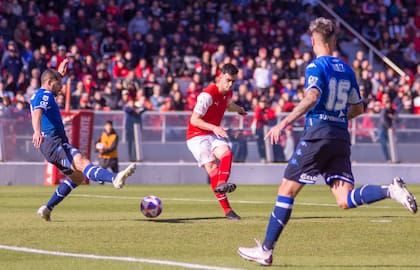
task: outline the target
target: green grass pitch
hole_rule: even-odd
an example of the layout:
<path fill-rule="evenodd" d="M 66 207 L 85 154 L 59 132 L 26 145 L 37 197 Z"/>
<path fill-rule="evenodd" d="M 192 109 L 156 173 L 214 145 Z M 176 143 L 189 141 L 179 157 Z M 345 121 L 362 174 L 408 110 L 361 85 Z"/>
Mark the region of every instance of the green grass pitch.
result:
<path fill-rule="evenodd" d="M 120 191 L 108 186 L 93 185 L 79 187 L 55 209 L 50 223 L 41 220 L 36 214 L 38 207 L 47 201 L 55 188 L 38 186 L 0 186 L 0 245 L 24 247 L 52 251 L 103 256 L 130 257 L 183 263 L 185 267 L 139 262 L 130 262 L 37 254 L 0 249 L 0 269 L 79 269 L 182 269 L 191 264 L 221 268 L 250 269 L 261 268 L 240 258 L 236 252 L 237 246 L 254 246 L 254 238 L 263 239 L 268 217 L 271 212 L 278 187 L 266 185 L 262 186 L 241 185 L 230 196 L 232 207 L 244 218 L 240 221 L 227 221 L 207 185 L 129 185 Z M 377 270 L 420 269 L 420 215 L 413 215 L 392 200 L 388 200 L 354 210 L 342 210 L 334 205 L 334 199 L 325 185 L 307 186 L 297 199 L 291 219 L 276 247 L 272 269 L 328 269 L 353 270 L 373 269 Z M 140 198 L 147 195 L 157 195 L 163 200 L 163 213 L 157 219 L 147 219 L 139 211 Z M 420 199 L 420 185 L 410 185 L 411 190 Z"/>

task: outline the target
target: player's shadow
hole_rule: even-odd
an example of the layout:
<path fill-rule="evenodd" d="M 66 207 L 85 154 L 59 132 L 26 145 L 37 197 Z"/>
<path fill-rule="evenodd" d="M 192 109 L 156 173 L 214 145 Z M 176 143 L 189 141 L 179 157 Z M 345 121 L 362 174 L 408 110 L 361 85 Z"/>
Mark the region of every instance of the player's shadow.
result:
<path fill-rule="evenodd" d="M 194 221 L 216 220 L 223 219 L 227 219 L 224 217 L 219 217 L 201 217 L 183 218 L 179 218 L 155 219 L 139 219 L 139 221 L 151 222 L 160 223 L 186 223 Z"/>

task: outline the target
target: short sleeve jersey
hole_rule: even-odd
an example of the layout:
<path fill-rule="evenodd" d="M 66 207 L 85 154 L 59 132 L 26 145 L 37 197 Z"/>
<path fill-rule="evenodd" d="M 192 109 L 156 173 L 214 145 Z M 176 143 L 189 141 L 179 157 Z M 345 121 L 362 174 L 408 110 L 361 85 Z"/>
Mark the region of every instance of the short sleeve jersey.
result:
<path fill-rule="evenodd" d="M 198 113 L 202 118 L 206 122 L 219 126 L 221 122 L 227 107 L 228 102 L 232 96 L 232 91 L 230 91 L 225 95 L 221 94 L 215 84 L 211 84 L 200 93 L 197 99 L 197 102 L 194 108 L 194 112 Z M 189 118 L 187 131 L 186 136 L 187 139 L 197 136 L 212 134 L 214 133 L 208 130 L 204 130 L 191 124 Z"/>
<path fill-rule="evenodd" d="M 60 112 L 59 108 L 55 100 L 54 94 L 50 91 L 49 91 L 42 88 L 32 95 L 30 102 L 31 108 L 31 113 L 35 110 L 40 109 L 44 111 L 41 118 L 41 131 L 43 136 L 59 136 L 66 139 L 65 131 Z"/>
<path fill-rule="evenodd" d="M 317 102 L 313 107 L 306 115 L 305 125 L 302 139 L 310 140 L 311 139 L 335 139 L 350 140 L 348 129 L 348 121 L 347 114 L 349 105 L 361 103 L 362 101 L 354 72 L 348 65 L 339 59 L 331 56 L 320 56 L 307 65 L 305 76 L 305 92 L 315 87 L 321 94 Z"/>

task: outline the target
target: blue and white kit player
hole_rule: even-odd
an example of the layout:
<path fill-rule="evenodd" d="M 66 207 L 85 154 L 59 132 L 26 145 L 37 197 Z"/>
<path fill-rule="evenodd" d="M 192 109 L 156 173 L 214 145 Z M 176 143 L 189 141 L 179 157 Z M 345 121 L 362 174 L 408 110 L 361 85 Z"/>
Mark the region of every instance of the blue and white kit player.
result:
<path fill-rule="evenodd" d="M 59 108 L 55 100 L 55 96 L 61 91 L 62 87 L 61 81 L 67 70 L 69 59 L 64 59 L 57 70 L 52 69 L 48 69 L 43 72 L 41 76 L 41 88 L 32 96 L 30 101 L 33 131 L 33 143 L 35 147 L 39 149 L 47 161 L 55 165 L 67 178 L 59 185 L 47 204 L 40 207 L 37 213 L 46 221 L 50 221 L 51 213 L 55 206 L 61 202 L 72 190 L 82 183 L 85 177 L 95 181 L 111 182 L 115 188 L 122 188 L 127 178 L 135 172 L 135 164 L 131 164 L 124 170 L 116 174 L 109 171 L 98 166 L 93 165 L 89 159 L 80 153 L 78 149 L 69 144 L 65 131 Z"/>
<path fill-rule="evenodd" d="M 400 203 L 413 214 L 417 212 L 417 205 L 415 197 L 408 191 L 405 184 L 401 178 L 395 177 L 390 185 L 365 185 L 355 188 L 355 182 L 352 171 L 350 157 L 350 136 L 348 130 L 348 121 L 364 112 L 363 105 L 355 75 L 351 68 L 339 59 L 331 56 L 335 46 L 335 24 L 330 20 L 323 18 L 317 18 L 311 22 L 309 27 L 314 52 L 317 57 L 306 67 L 305 82 L 305 96 L 292 112 L 288 115 L 267 133 L 266 138 L 270 138 L 272 143 L 278 143 L 281 131 L 300 117 L 306 113 L 306 119 L 303 133 L 294 153 L 285 170 L 283 179 L 279 187 L 277 200 L 270 216 L 264 241 L 261 245 L 257 240 L 257 246 L 251 247 L 240 247 L 237 252 L 244 259 L 256 262 L 262 265 L 272 265 L 272 256 L 274 247 L 291 215 L 295 198 L 303 187 L 307 184 L 313 184 L 322 177 L 330 189 L 339 207 L 347 209 L 389 198 L 393 199 Z"/>

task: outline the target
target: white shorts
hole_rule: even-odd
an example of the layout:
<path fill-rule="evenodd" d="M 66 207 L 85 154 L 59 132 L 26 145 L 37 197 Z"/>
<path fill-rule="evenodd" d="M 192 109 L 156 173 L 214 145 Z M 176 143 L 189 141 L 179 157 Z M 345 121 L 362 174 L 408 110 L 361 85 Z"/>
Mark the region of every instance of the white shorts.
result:
<path fill-rule="evenodd" d="M 197 161 L 200 168 L 205 164 L 213 161 L 216 159 L 213 153 L 213 151 L 216 147 L 224 145 L 229 145 L 226 139 L 217 137 L 216 135 L 204 135 L 200 136 L 197 136 L 187 140 L 187 146 Z"/>

